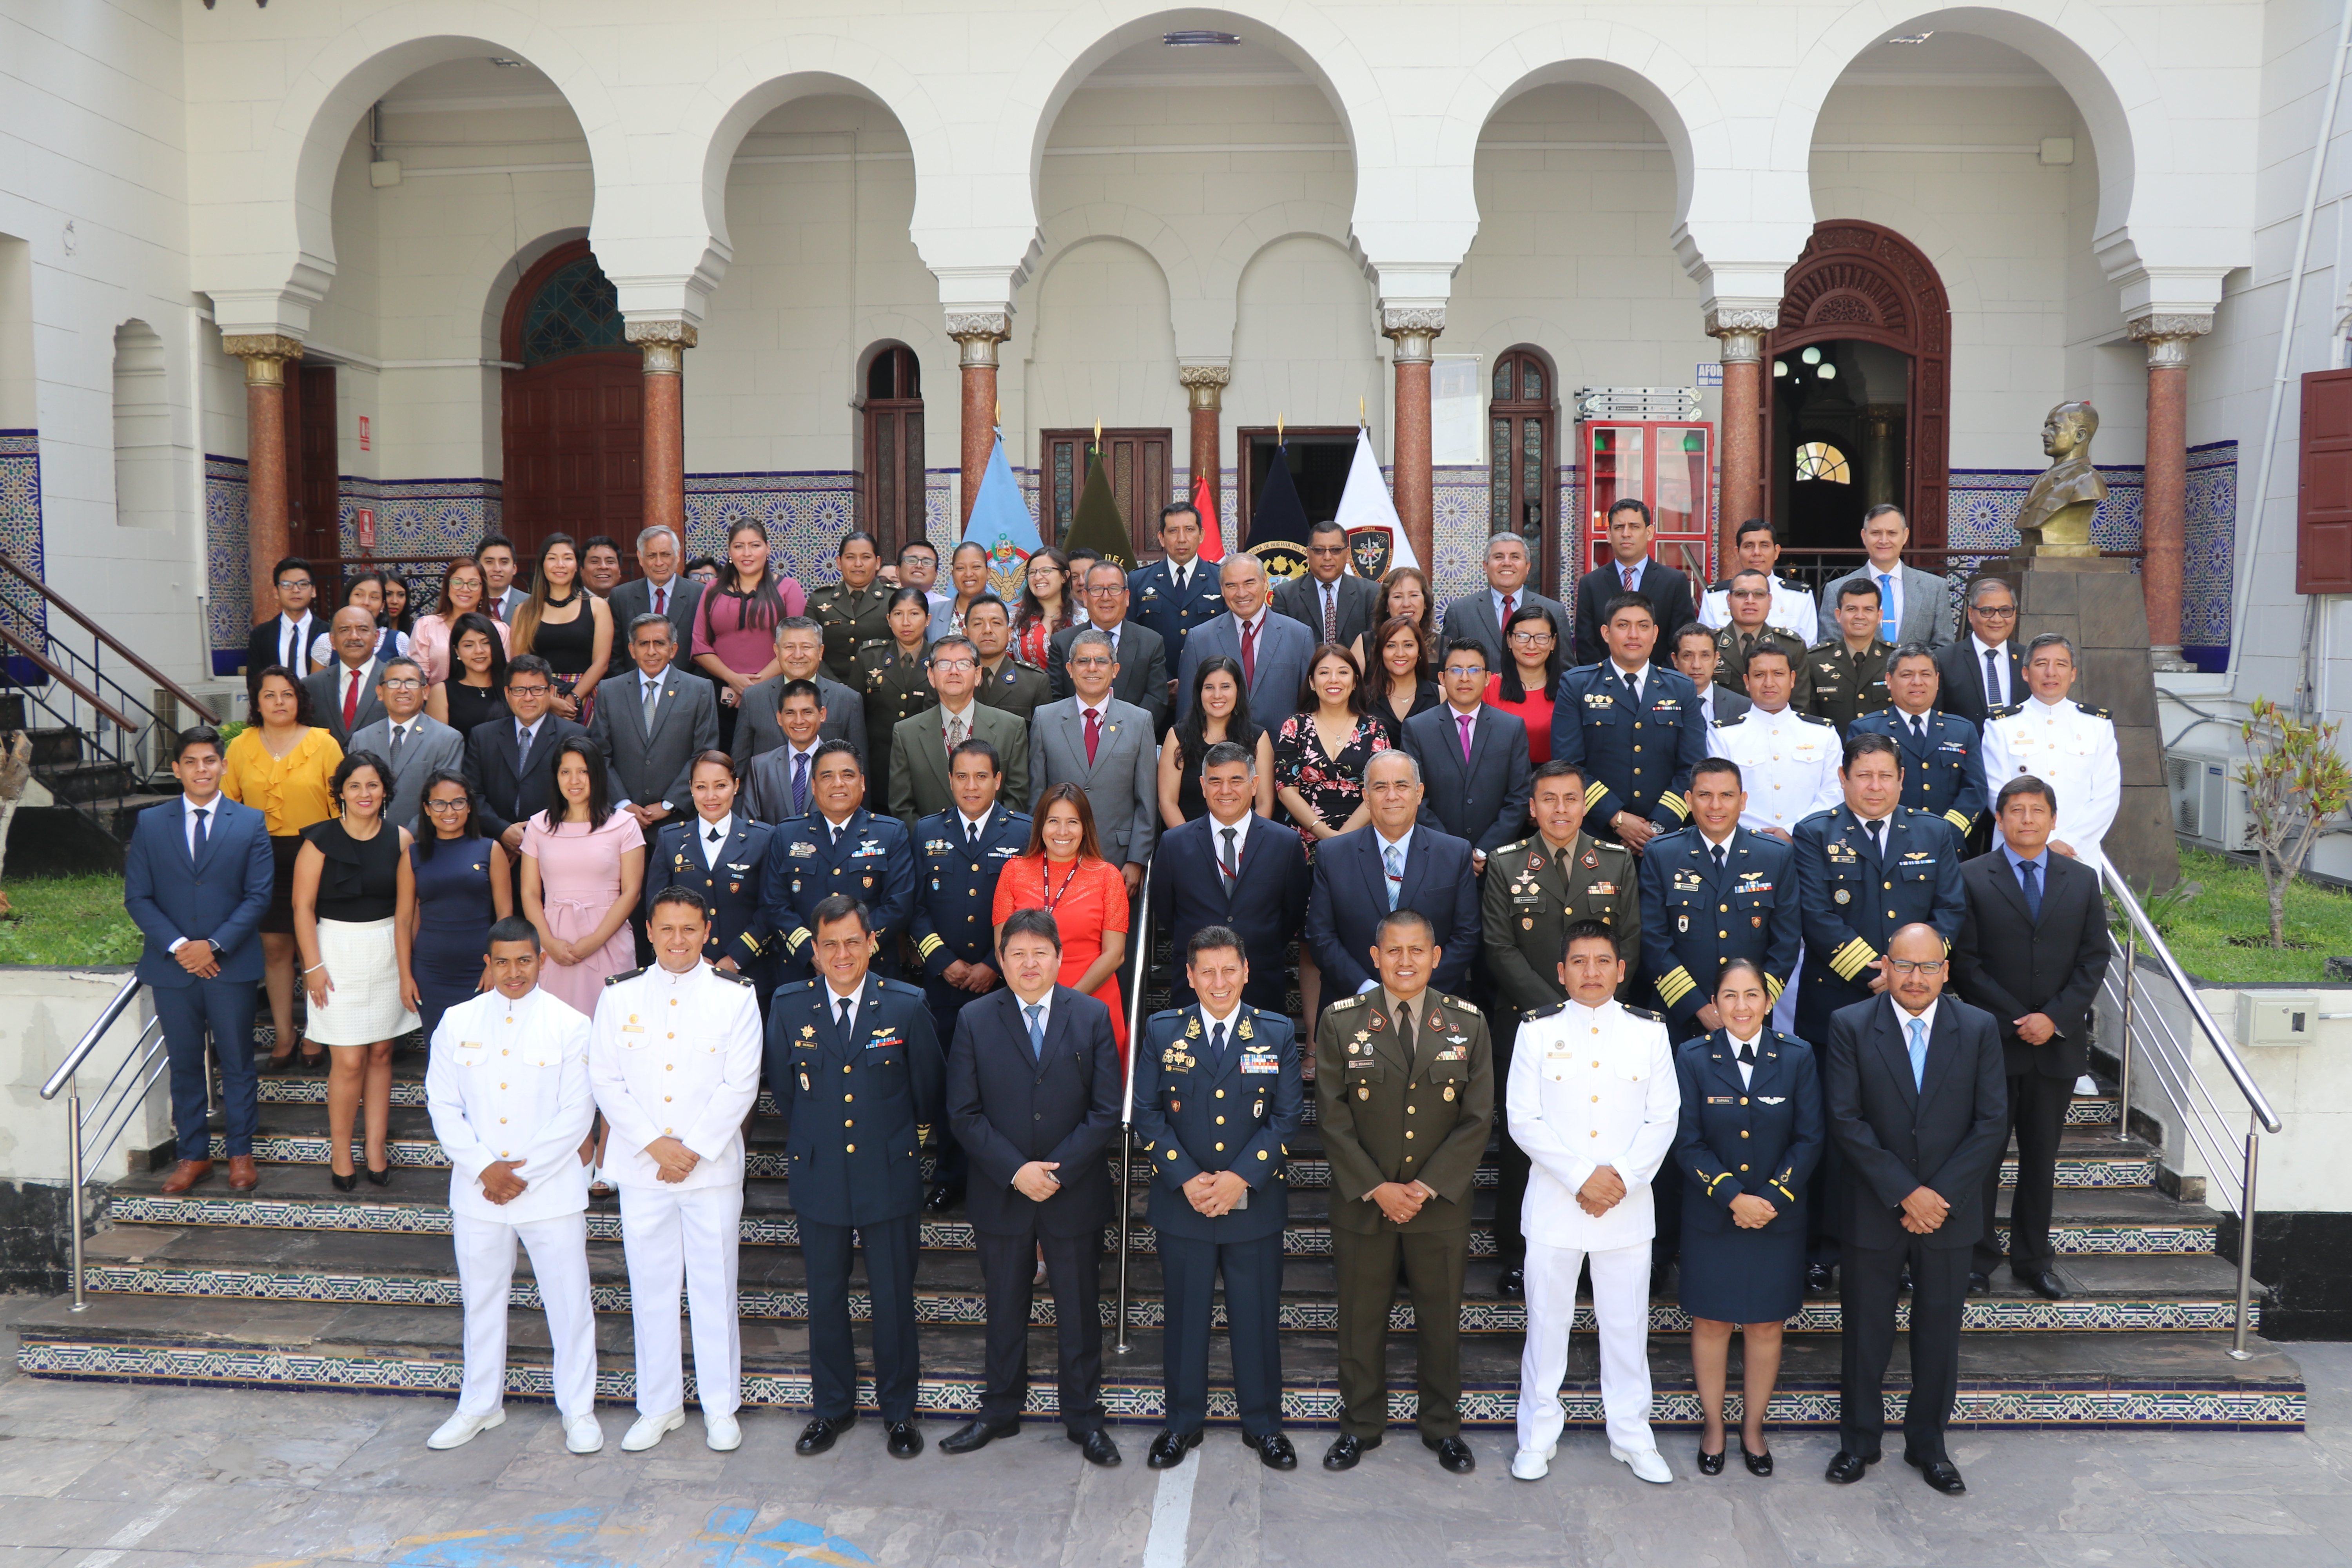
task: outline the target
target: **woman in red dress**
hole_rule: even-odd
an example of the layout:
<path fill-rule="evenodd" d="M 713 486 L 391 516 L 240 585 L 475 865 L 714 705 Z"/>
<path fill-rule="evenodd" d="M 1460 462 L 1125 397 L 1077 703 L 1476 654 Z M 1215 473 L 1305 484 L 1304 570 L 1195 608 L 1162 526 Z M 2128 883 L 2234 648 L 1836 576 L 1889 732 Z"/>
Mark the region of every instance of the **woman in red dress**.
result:
<path fill-rule="evenodd" d="M 1485 702 L 1522 719 L 1528 739 L 1531 766 L 1539 766 L 1549 760 L 1553 697 L 1564 663 L 1555 625 L 1541 605 L 1524 605 L 1516 609 L 1504 633 L 1506 668 L 1489 675 Z"/>
<path fill-rule="evenodd" d="M 1109 1010 L 1123 1065 L 1127 1049 L 1127 1019 L 1116 975 L 1126 952 L 1129 915 L 1129 891 L 1122 870 L 1102 858 L 1087 796 L 1076 784 L 1060 782 L 1044 790 L 1025 854 L 1006 861 L 997 885 L 991 922 L 998 929 L 1017 908 L 1042 908 L 1053 913 L 1063 942 L 1059 983 L 1100 999 Z"/>

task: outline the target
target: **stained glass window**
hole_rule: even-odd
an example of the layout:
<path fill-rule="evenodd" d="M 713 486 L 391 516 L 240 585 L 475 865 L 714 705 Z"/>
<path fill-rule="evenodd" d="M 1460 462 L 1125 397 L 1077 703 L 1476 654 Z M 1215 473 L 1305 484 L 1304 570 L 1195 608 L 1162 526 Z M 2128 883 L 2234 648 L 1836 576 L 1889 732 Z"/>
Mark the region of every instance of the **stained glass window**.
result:
<path fill-rule="evenodd" d="M 1794 461 L 1794 479 L 1799 481 L 1818 480 L 1843 484 L 1851 483 L 1850 467 L 1846 457 L 1838 448 L 1825 442 L 1815 441 L 1800 444 L 1796 450 Z"/>
<path fill-rule="evenodd" d="M 625 351 L 627 347 L 614 289 L 592 257 L 584 256 L 557 270 L 542 284 L 526 310 L 521 336 L 524 364 L 530 366 L 583 353 Z"/>

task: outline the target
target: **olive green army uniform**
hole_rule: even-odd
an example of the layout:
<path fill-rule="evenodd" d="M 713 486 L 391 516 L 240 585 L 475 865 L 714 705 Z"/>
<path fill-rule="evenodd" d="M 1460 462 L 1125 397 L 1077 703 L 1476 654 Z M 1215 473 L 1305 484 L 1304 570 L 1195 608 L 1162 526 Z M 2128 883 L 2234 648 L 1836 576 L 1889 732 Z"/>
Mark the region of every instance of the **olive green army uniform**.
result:
<path fill-rule="evenodd" d="M 866 651 L 888 648 L 892 640 L 887 622 L 888 590 L 877 583 L 860 592 L 839 583 L 817 591 L 807 602 L 806 614 L 818 622 L 824 633 L 824 672 L 834 680 L 856 689 L 865 689 L 857 656 Z M 887 746 L 887 731 L 879 731 Z"/>
<path fill-rule="evenodd" d="M 1774 646 L 1787 653 L 1792 674 L 1801 673 L 1808 651 L 1800 639 L 1769 625 L 1751 635 L 1746 635 L 1735 625 L 1727 625 L 1717 631 L 1715 640 L 1717 660 L 1715 682 L 1743 696 L 1748 695 L 1746 684 L 1746 665 L 1757 646 Z"/>
<path fill-rule="evenodd" d="M 868 770 L 868 808 L 879 813 L 887 812 L 888 756 L 889 738 L 899 721 L 939 705 L 936 692 L 930 685 L 928 668 L 929 647 L 914 658 L 902 657 L 894 641 L 887 641 L 879 648 L 865 648 L 857 657 L 854 688 L 863 693 L 867 736 L 880 738 L 878 765 Z"/>
<path fill-rule="evenodd" d="M 1842 637 L 1810 648 L 1801 664 L 1791 704 L 1800 713 L 1828 719 L 1835 725 L 1843 742 L 1853 719 L 1888 708 L 1891 700 L 1885 679 L 1892 648 L 1876 637 L 1859 655 L 1849 650 Z"/>

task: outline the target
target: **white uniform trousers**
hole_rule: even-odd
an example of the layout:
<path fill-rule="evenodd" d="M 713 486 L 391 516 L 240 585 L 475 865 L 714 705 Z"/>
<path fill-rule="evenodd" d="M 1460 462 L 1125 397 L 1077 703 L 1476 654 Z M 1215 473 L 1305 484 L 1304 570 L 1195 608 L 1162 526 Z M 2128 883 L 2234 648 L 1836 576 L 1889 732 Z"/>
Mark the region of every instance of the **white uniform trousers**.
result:
<path fill-rule="evenodd" d="M 684 1405 L 678 1302 L 682 1279 L 690 1311 L 698 1397 L 705 1414 L 734 1415 L 740 1405 L 740 1331 L 737 1294 L 742 1188 L 736 1183 L 682 1190 L 630 1184 L 620 1187 L 624 1241 L 632 1300 L 637 1409 L 641 1415 L 662 1415 Z"/>
<path fill-rule="evenodd" d="M 553 1355 L 553 1394 L 559 1410 L 566 1418 L 593 1412 L 596 1370 L 593 1320 L 586 1251 L 587 1233 L 584 1213 L 576 1212 L 516 1225 L 459 1214 L 453 1215 L 452 1233 L 464 1304 L 464 1372 L 457 1413 L 483 1416 L 501 1407 L 505 1384 L 509 1299 L 519 1238 L 527 1249 L 549 1328 Z"/>
<path fill-rule="evenodd" d="M 1566 1421 L 1559 1395 L 1566 1374 L 1580 1265 L 1590 1260 L 1599 1331 L 1601 1387 L 1609 1441 L 1617 1447 L 1634 1452 L 1656 1447 L 1650 1425 L 1653 1389 L 1647 1351 L 1652 1242 L 1592 1252 L 1546 1246 L 1530 1237 L 1525 1264 L 1527 1318 L 1517 1428 L 1518 1448 L 1540 1451 L 1557 1443 Z"/>

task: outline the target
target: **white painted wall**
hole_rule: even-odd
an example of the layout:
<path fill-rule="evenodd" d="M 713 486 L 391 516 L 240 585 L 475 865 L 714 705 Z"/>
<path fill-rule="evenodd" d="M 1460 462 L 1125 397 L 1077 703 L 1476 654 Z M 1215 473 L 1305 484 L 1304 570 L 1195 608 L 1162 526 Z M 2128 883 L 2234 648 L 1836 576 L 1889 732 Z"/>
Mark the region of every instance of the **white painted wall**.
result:
<path fill-rule="evenodd" d="M 124 970 L 80 972 L 58 969 L 0 968 L 0 1179 L 64 1184 L 69 1164 L 66 1098 L 44 1101 L 38 1090 L 99 1016 L 128 975 Z M 160 1080 L 130 1115 L 127 1131 L 106 1159 L 85 1172 L 91 1182 L 113 1181 L 127 1173 L 126 1150 L 154 1148 L 172 1142 L 168 1086 Z M 143 996 L 100 1043 L 79 1077 L 87 1113 L 152 1015 Z"/>

